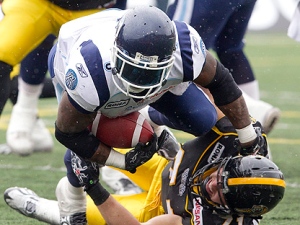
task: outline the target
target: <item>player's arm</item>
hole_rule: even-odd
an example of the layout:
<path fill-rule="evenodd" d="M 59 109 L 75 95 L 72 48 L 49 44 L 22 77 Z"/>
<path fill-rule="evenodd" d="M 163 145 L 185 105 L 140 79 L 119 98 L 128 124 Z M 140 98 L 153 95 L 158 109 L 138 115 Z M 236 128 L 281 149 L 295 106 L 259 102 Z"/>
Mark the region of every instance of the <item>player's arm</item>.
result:
<path fill-rule="evenodd" d="M 99 205 L 97 205 L 97 208 L 104 219 L 108 225 L 121 225 L 119 224 L 126 225 L 182 225 L 182 218 L 176 215 L 169 215 L 169 214 L 157 216 L 144 223 L 140 223 L 129 211 L 116 200 L 113 196 L 109 195 L 109 196 L 104 202 Z"/>
<path fill-rule="evenodd" d="M 101 164 L 105 164 L 107 158 L 112 148 L 102 143 L 94 136 L 88 131 L 87 127 L 91 124 L 95 117 L 97 113 L 86 114 L 82 113 L 75 108 L 70 101 L 68 96 L 66 92 L 62 95 L 62 97 L 58 108 L 57 119 L 55 123 L 55 135 L 58 141 L 68 148 L 75 152 L 80 156 L 88 159 L 92 158 L 96 151 L 98 153 L 97 162 Z"/>
<path fill-rule="evenodd" d="M 207 51 L 205 63 L 202 70 L 200 74 L 194 81 L 195 83 L 204 87 L 208 88 L 212 95 L 215 103 L 230 120 L 235 128 L 241 130 L 241 132 L 238 131 L 239 135 L 240 141 L 244 146 L 251 145 L 254 141 L 256 139 L 257 135 L 251 124 L 248 110 L 241 91 L 238 87 L 229 71 L 219 62 Z"/>
<path fill-rule="evenodd" d="M 136 218 L 126 209 L 115 199 L 110 195 L 107 199 L 103 204 L 96 206 L 108 225 L 121 225 L 119 224 L 126 225 L 140 225 L 140 224 Z"/>
<path fill-rule="evenodd" d="M 59 106 L 57 119 L 55 125 L 55 136 L 58 141 L 81 157 L 103 165 L 108 165 L 127 170 L 133 173 L 135 172 L 137 167 L 148 161 L 158 150 L 164 142 L 164 135 L 160 135 L 160 142 L 154 133 L 152 140 L 145 144 L 143 143 L 138 143 L 132 150 L 128 151 L 125 155 L 104 144 L 87 129 L 88 125 L 90 125 L 96 116 L 96 113 L 86 114 L 80 112 L 72 105 L 66 92 L 62 96 Z"/>

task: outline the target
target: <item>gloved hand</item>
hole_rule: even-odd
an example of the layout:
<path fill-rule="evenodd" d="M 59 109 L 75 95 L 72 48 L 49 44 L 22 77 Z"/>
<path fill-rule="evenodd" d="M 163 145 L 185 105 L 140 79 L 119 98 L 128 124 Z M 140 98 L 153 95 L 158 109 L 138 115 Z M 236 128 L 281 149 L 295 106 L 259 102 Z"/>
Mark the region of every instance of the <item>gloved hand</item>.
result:
<path fill-rule="evenodd" d="M 164 135 L 162 135 L 159 137 L 160 147 L 158 150 L 157 154 L 169 160 L 174 160 L 175 157 L 180 148 L 180 144 L 178 143 L 176 139 L 173 135 L 170 130 L 166 129 L 164 130 Z"/>
<path fill-rule="evenodd" d="M 266 134 L 265 134 L 261 124 L 260 122 L 256 121 L 253 125 L 254 128 L 256 132 L 257 136 L 252 145 L 248 147 L 242 147 L 240 143 L 239 142 L 235 144 L 241 155 L 245 156 L 250 155 L 258 155 L 267 156 L 268 154 L 268 146 L 266 138 Z"/>
<path fill-rule="evenodd" d="M 77 177 L 81 186 L 85 188 L 83 189 L 86 191 L 99 182 L 99 166 L 97 163 L 86 160 L 78 156 L 78 155 L 71 151 L 71 162 L 72 168 L 74 173 Z"/>
<path fill-rule="evenodd" d="M 85 188 L 84 189 L 94 202 L 96 206 L 103 204 L 107 199 L 110 195 L 110 194 L 99 182 L 99 166 L 97 163 L 88 161 L 83 159 L 77 155 L 75 153 L 71 152 L 71 162 L 72 168 L 74 173 L 77 177 L 81 186 Z"/>
<path fill-rule="evenodd" d="M 154 133 L 151 141 L 145 144 L 143 143 L 139 143 L 131 150 L 125 154 L 125 169 L 131 173 L 135 173 L 137 167 L 143 164 L 152 158 L 153 155 L 157 152 L 160 147 L 161 143 L 161 140 L 163 140 L 165 135 L 166 135 L 166 131 L 163 131 L 159 139 L 158 139 L 156 134 Z"/>

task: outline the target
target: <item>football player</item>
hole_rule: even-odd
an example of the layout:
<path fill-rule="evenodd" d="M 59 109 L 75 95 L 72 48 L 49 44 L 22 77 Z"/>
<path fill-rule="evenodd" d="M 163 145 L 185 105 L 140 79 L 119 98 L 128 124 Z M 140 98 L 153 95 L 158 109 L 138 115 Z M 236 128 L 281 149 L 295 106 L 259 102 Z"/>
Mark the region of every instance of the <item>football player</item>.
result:
<path fill-rule="evenodd" d="M 259 132 L 254 129 L 242 93 L 232 78 L 231 73 L 207 51 L 201 38 L 195 30 L 184 22 L 171 21 L 167 15 L 156 7 L 148 6 L 142 6 L 123 11 L 119 10 L 108 10 L 71 21 L 63 25 L 60 31 L 57 44 L 51 50 L 49 56 L 49 71 L 53 80 L 59 102 L 59 107 L 55 127 L 55 136 L 59 142 L 83 159 L 133 172 L 141 165 L 150 159 L 159 149 L 158 135 L 153 135 L 152 141 L 145 145 L 138 145 L 129 152 L 123 154 L 104 144 L 89 132 L 87 128 L 99 111 L 107 117 L 117 117 L 139 110 L 149 105 L 155 109 L 159 115 L 154 118 L 150 112 L 149 117 L 155 125 L 163 125 L 190 133 L 196 136 L 201 136 L 210 130 L 216 123 L 217 115 L 215 107 L 197 85 L 205 86 L 213 95 L 216 104 L 230 120 L 237 132 L 239 140 L 238 144 L 244 154 L 252 154 L 266 151 L 266 141 Z M 80 186 L 77 179 L 72 176 L 68 176 L 68 181 L 74 188 L 74 194 Z M 71 162 L 66 160 L 67 174 L 72 174 Z"/>
<path fill-rule="evenodd" d="M 243 156 L 239 154 L 240 149 L 237 143 L 237 134 L 230 121 L 219 112 L 221 117 L 213 128 L 207 133 L 183 144 L 177 154 L 174 161 L 170 161 L 155 154 L 148 162 L 137 168 L 137 172 L 133 174 L 122 171 L 144 189 L 143 193 L 132 195 L 112 195 L 122 205 L 140 222 L 145 222 L 153 218 L 158 218 L 167 225 L 170 218 L 176 224 L 190 225 L 199 224 L 213 225 L 217 224 L 240 225 L 257 225 L 264 214 L 272 210 L 283 199 L 285 188 L 284 176 L 275 163 L 265 157 L 258 155 Z M 99 184 L 99 169 L 96 163 L 87 162 L 69 151 L 66 157 L 67 161 L 72 161 L 72 167 L 85 190 L 90 194 L 85 205 L 85 193 L 80 189 L 81 195 L 70 195 L 69 190 L 74 190 L 66 177 L 62 178 L 57 186 L 56 193 L 59 202 L 40 197 L 30 189 L 14 187 L 7 189 L 4 194 L 4 199 L 9 206 L 25 216 L 30 217 L 52 224 L 60 224 L 60 205 L 64 204 L 76 217 L 81 219 L 87 217 L 88 225 L 106 224 L 105 214 L 102 214 L 98 197 L 108 196 L 107 192 L 101 188 L 101 192 L 93 192 L 93 187 Z M 265 135 L 259 122 L 253 121 L 254 127 Z M 181 219 L 160 217 L 164 214 L 178 215 Z M 82 206 L 88 207 L 84 213 Z M 66 217 L 64 221 L 70 221 L 70 217 Z"/>

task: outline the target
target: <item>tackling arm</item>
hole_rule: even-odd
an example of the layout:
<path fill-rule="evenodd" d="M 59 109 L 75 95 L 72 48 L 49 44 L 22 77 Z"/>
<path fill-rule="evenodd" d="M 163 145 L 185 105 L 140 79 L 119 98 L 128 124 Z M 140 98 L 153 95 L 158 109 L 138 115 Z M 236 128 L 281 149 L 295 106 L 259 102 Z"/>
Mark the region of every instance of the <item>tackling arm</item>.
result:
<path fill-rule="evenodd" d="M 195 83 L 201 86 L 208 88 L 214 98 L 215 103 L 221 110 L 230 120 L 236 129 L 243 129 L 248 127 L 251 125 L 251 121 L 249 115 L 248 109 L 245 102 L 241 92 L 237 85 L 234 81 L 229 71 L 220 63 L 207 51 L 206 57 L 206 61 L 200 75 L 194 80 Z M 242 137 L 241 141 L 243 145 L 247 145 L 252 144 L 253 141 L 257 136 L 254 129 L 247 129 L 247 133 L 246 137 L 244 142 Z"/>

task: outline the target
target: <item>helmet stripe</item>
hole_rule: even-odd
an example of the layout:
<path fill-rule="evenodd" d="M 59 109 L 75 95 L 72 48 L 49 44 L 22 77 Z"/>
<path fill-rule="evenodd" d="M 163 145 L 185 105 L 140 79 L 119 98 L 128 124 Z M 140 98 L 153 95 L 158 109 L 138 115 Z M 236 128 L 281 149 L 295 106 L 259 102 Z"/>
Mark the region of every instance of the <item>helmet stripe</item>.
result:
<path fill-rule="evenodd" d="M 229 178 L 227 184 L 229 185 L 227 186 L 240 185 L 271 185 L 280 186 L 285 188 L 286 186 L 285 181 L 281 179 L 275 178 L 263 178 L 249 177 L 245 177 L 243 178 Z"/>

